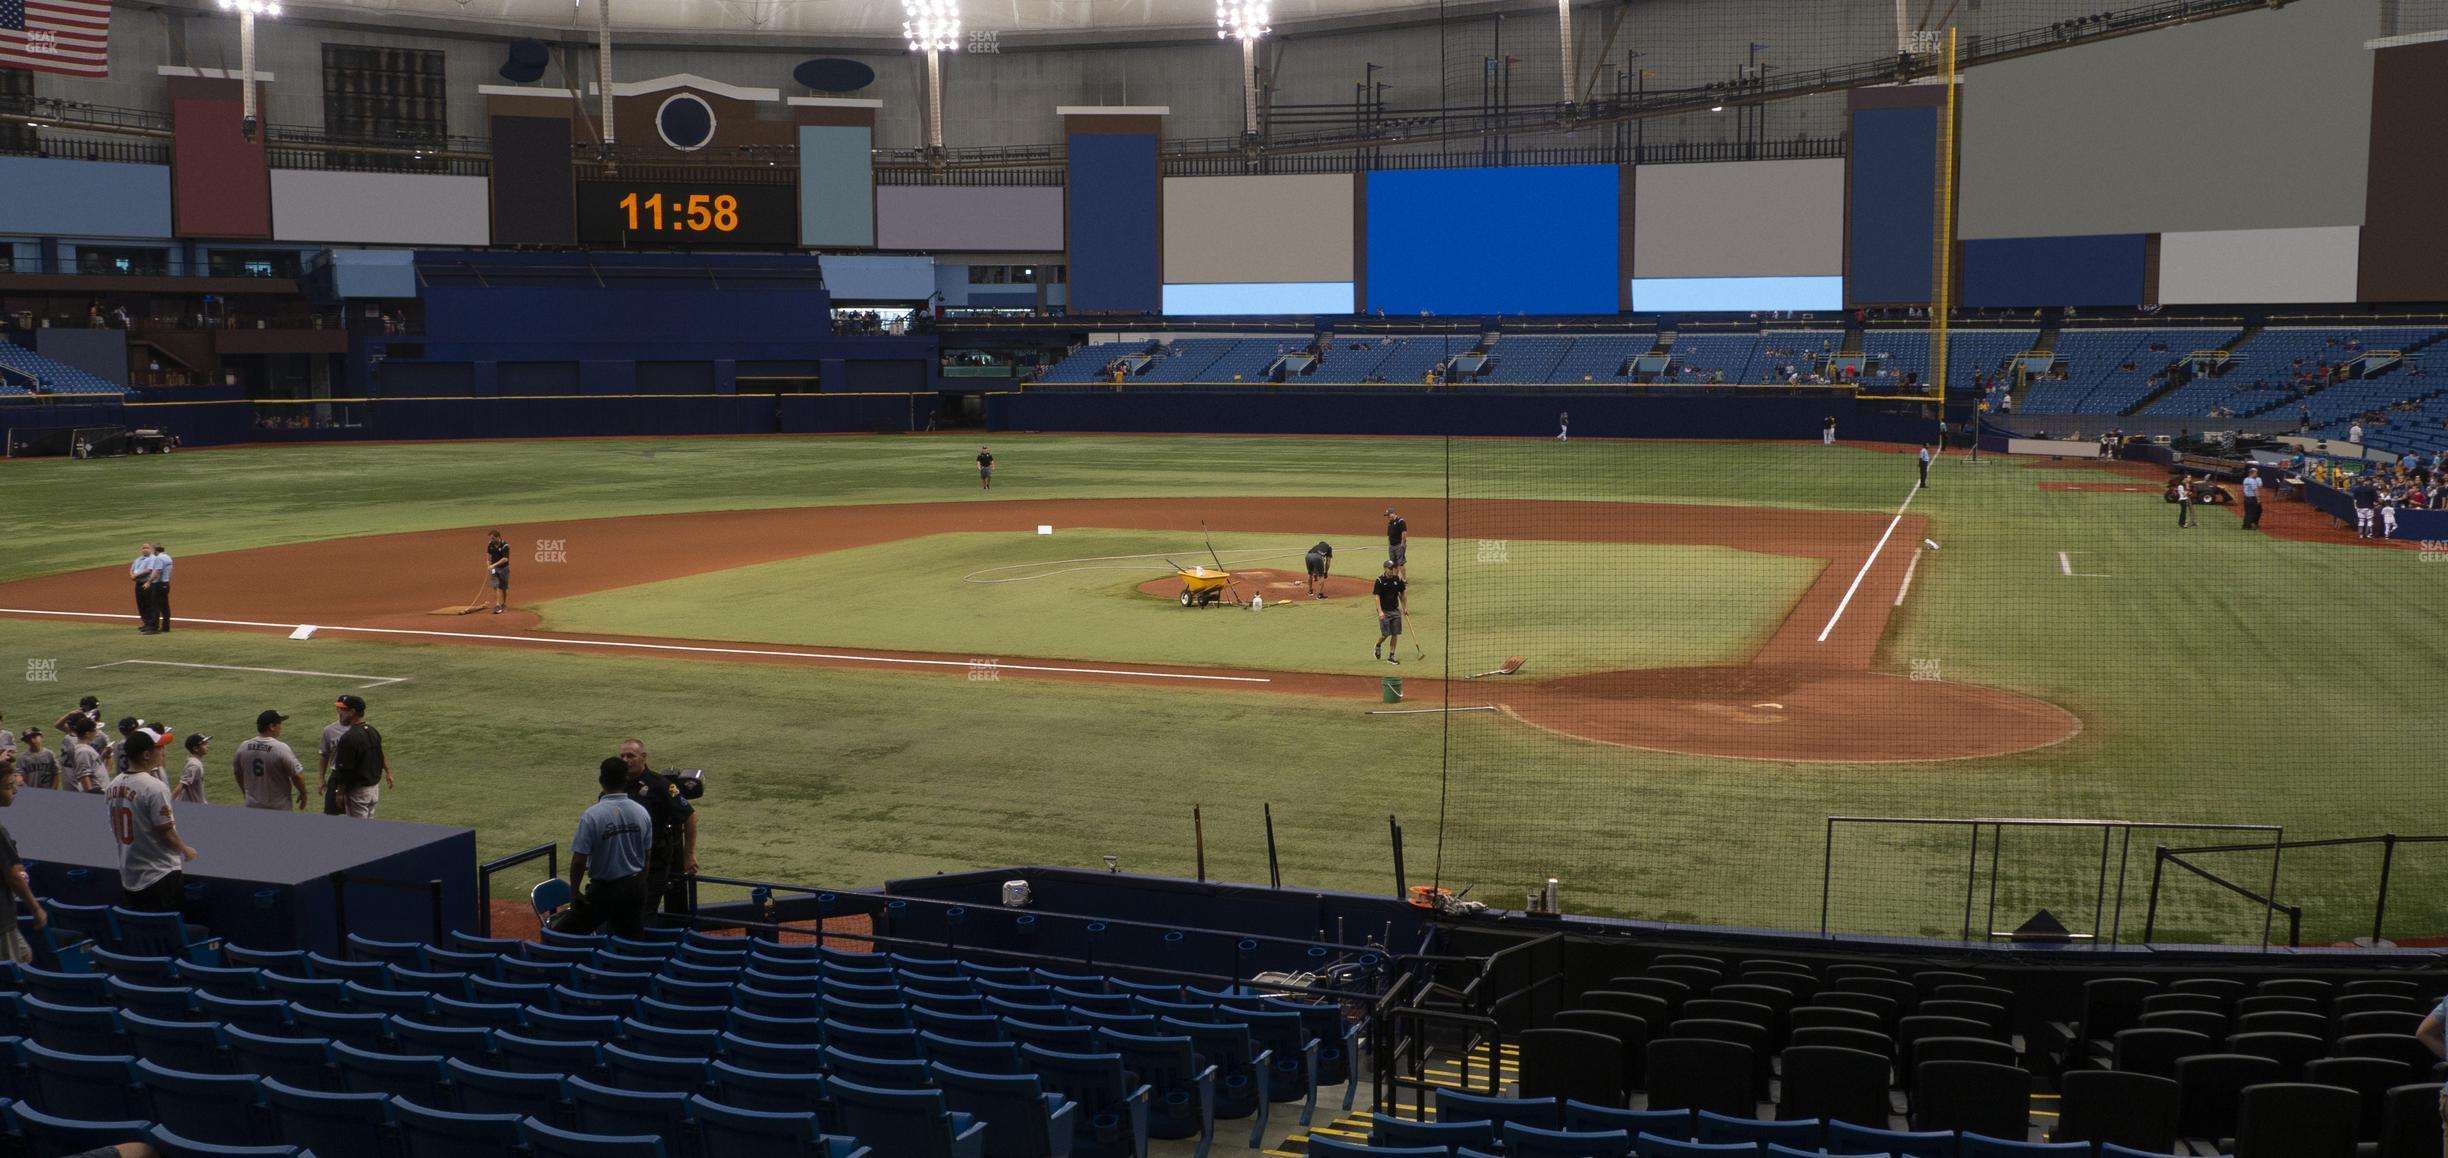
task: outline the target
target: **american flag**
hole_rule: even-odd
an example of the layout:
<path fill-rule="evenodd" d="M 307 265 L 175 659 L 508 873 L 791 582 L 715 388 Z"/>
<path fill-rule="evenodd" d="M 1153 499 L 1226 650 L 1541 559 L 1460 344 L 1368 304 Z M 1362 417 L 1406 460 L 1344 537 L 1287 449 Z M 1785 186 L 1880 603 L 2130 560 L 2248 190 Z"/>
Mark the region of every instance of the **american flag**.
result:
<path fill-rule="evenodd" d="M 15 68 L 91 77 L 106 77 L 110 7 L 108 0 L 0 0 L 0 68 Z"/>

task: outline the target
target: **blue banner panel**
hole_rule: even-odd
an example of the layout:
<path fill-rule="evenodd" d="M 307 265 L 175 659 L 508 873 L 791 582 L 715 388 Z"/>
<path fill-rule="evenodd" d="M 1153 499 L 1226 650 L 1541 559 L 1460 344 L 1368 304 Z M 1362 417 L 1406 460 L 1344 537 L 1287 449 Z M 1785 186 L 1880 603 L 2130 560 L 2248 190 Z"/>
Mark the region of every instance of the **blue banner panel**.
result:
<path fill-rule="evenodd" d="M 1926 303 L 1931 299 L 1939 110 L 1932 108 L 1875 108 L 1854 110 L 1849 174 L 1851 204 L 1847 283 L 1850 301 L 1857 304 Z"/>
<path fill-rule="evenodd" d="M 1067 219 L 1070 309 L 1075 312 L 1154 312 L 1162 308 L 1159 178 L 1156 137 L 1151 134 L 1077 134 L 1069 136 Z"/>
<path fill-rule="evenodd" d="M 1314 315 L 1354 313 L 1354 285 L 1350 281 L 1303 283 L 1167 284 L 1163 292 L 1163 312 L 1169 316 Z M 979 296 L 972 293 L 973 304 Z"/>
<path fill-rule="evenodd" d="M 9 195 L 0 199 L 0 232 L 31 235 L 108 238 L 130 237 L 165 238 L 171 235 L 171 183 L 169 166 L 108 163 L 12 156 L 0 158 L 0 185 Z"/>
<path fill-rule="evenodd" d="M 1390 314 L 1616 314 L 1621 282 L 1618 169 L 1612 165 L 1370 172 L 1368 176 L 1365 307 Z"/>
<path fill-rule="evenodd" d="M 1960 243 L 1961 279 L 1960 306 L 1974 307 L 2133 306 L 2142 304 L 2147 234 L 1967 240 Z"/>
<path fill-rule="evenodd" d="M 873 129 L 866 126 L 803 125 L 798 128 L 800 167 L 800 244 L 812 247 L 870 247 L 875 244 L 876 230 L 872 159 Z"/>

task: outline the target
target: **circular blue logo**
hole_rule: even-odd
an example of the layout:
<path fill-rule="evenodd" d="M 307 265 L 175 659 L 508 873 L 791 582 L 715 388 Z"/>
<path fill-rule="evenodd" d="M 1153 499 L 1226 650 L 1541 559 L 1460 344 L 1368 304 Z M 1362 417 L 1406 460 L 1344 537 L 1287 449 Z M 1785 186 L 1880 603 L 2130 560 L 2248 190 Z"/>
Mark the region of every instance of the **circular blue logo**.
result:
<path fill-rule="evenodd" d="M 701 98 L 691 93 L 679 93 L 670 97 L 659 107 L 656 117 L 658 132 L 665 143 L 679 151 L 696 151 L 710 143 L 714 135 L 716 120 L 711 107 Z"/>

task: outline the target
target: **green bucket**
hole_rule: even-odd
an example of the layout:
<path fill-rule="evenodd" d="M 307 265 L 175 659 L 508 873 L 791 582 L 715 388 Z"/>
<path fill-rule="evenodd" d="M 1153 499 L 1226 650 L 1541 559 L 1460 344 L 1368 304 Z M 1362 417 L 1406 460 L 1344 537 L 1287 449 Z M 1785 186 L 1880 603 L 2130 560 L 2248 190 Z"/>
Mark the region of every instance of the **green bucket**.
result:
<path fill-rule="evenodd" d="M 1381 679 L 1382 702 L 1390 704 L 1402 702 L 1403 698 L 1403 682 L 1401 677 L 1395 676 L 1388 676 Z"/>

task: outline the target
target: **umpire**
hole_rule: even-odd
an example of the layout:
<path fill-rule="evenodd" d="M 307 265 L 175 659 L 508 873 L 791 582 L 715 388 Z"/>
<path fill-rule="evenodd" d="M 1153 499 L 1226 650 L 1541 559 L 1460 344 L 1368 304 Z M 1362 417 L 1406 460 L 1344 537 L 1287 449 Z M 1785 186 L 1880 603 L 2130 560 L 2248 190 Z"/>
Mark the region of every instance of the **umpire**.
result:
<path fill-rule="evenodd" d="M 659 903 L 666 914 L 687 915 L 690 911 L 687 877 L 698 870 L 696 857 L 697 819 L 694 807 L 671 778 L 652 770 L 641 741 L 633 738 L 622 741 L 617 759 L 624 769 L 623 791 L 646 810 L 652 822 L 653 838 L 641 900 L 641 914 L 651 917 Z"/>

